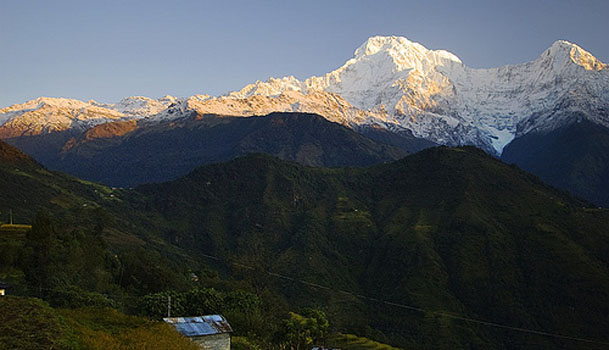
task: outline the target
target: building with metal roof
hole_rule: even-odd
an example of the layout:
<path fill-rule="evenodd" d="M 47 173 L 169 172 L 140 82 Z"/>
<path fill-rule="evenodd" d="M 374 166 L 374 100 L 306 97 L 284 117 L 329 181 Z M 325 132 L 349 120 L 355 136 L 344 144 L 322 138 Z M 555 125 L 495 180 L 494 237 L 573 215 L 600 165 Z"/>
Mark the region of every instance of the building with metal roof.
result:
<path fill-rule="evenodd" d="M 208 350 L 230 350 L 230 334 L 233 331 L 230 325 L 224 317 L 220 315 L 205 315 L 207 316 L 189 317 L 175 317 L 163 318 L 164 321 L 173 325 L 176 329 L 179 332 L 193 341 L 198 344 L 201 349 Z"/>

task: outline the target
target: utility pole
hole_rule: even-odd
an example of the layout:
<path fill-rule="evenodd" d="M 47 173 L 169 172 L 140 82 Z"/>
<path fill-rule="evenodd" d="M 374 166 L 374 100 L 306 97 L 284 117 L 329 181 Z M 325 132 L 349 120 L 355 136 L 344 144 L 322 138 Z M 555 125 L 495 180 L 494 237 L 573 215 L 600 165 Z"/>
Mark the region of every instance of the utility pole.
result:
<path fill-rule="evenodd" d="M 171 316 L 171 297 L 172 296 L 168 295 L 168 306 L 167 317 L 170 318 Z"/>
<path fill-rule="evenodd" d="M 10 209 L 9 212 L 9 224 L 11 224 L 12 226 L 13 222 L 13 218 L 12 209 Z"/>

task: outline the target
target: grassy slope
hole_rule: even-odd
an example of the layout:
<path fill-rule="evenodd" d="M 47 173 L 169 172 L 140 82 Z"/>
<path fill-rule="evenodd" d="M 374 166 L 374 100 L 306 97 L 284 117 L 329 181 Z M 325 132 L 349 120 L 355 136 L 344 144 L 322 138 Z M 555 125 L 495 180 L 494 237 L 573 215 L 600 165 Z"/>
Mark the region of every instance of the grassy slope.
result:
<path fill-rule="evenodd" d="M 351 334 L 345 334 L 339 333 L 331 336 L 327 341 L 328 345 L 334 348 L 339 348 L 345 350 L 400 350 L 394 347 L 371 340 L 363 337 L 359 337 Z"/>
<path fill-rule="evenodd" d="M 0 298 L 0 348 L 5 349 L 70 349 L 74 348 L 76 342 L 76 338 L 70 331 L 65 322 L 57 313 L 45 303 L 38 299 L 30 299 L 7 296 Z"/>
<path fill-rule="evenodd" d="M 118 349 L 125 350 L 164 349 L 169 350 L 188 349 L 197 350 L 196 345 L 180 335 L 170 325 L 160 322 L 152 322 L 148 320 L 136 317 L 124 315 L 112 309 L 91 309 L 57 310 L 50 307 L 39 299 L 8 296 L 0 298 L 0 349 L 72 349 L 109 350 Z"/>

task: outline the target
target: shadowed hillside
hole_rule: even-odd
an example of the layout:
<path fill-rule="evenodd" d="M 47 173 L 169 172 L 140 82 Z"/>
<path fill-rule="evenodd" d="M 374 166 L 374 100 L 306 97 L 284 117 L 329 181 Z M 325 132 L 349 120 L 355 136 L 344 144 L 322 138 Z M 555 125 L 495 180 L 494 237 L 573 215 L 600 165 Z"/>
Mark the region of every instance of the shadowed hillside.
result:
<path fill-rule="evenodd" d="M 35 157 L 40 157 L 41 162 L 49 168 L 66 172 L 85 179 L 104 183 L 108 185 L 129 187 L 145 183 L 173 180 L 188 173 L 200 165 L 229 160 L 249 153 L 264 153 L 310 166 L 365 166 L 399 159 L 409 153 L 401 148 L 410 138 L 394 136 L 403 143 L 398 147 L 375 141 L 341 125 L 329 121 L 318 115 L 298 113 L 275 113 L 260 117 L 231 117 L 211 115 L 193 115 L 161 123 L 133 122 L 119 122 L 100 125 L 77 137 L 73 137 L 64 143 L 53 142 L 63 136 L 52 134 L 44 136 L 20 137 L 9 141 Z M 48 147 L 40 148 L 41 144 L 48 143 Z M 63 135 L 64 141 L 71 135 Z"/>
<path fill-rule="evenodd" d="M 515 163 L 524 169 L 537 175 L 551 185 L 567 190 L 600 206 L 609 207 L 609 129 L 586 121 L 580 121 L 553 131 L 547 134 L 529 134 L 512 141 L 505 149 L 501 159 L 509 163 Z"/>
<path fill-rule="evenodd" d="M 255 318 L 235 319 L 243 335 L 272 343 L 288 311 L 309 307 L 324 309 L 333 331 L 354 334 L 406 349 L 509 349 L 534 348 L 601 349 L 604 345 L 525 333 L 464 321 L 463 317 L 531 330 L 608 342 L 609 262 L 609 214 L 542 183 L 539 179 L 473 148 L 439 148 L 425 150 L 396 162 L 365 168 L 312 168 L 258 154 L 199 168 L 177 181 L 143 186 L 131 191 L 109 189 L 45 170 L 33 162 L 17 165 L 8 161 L 20 155 L 0 159 L 0 189 L 4 197 L 2 212 L 9 209 L 28 217 L 34 228 L 16 243 L 2 241 L 0 248 L 16 254 L 2 254 L 1 274 L 23 291 L 41 295 L 57 305 L 121 305 L 134 312 L 140 309 L 127 298 L 168 290 L 184 291 L 194 287 L 215 287 L 227 292 L 245 290 L 257 300 Z M 45 209 L 62 221 L 54 220 L 34 213 Z M 200 277 L 196 283 L 191 278 L 191 272 Z"/>
<path fill-rule="evenodd" d="M 186 248 L 290 276 L 357 294 L 371 296 L 428 310 L 428 314 L 387 306 L 334 292 L 256 276 L 279 289 L 291 303 L 324 303 L 342 326 L 365 332 L 366 325 L 383 333 L 382 340 L 409 348 L 463 348 L 476 347 L 519 348 L 518 344 L 534 342 L 546 347 L 563 346 L 576 348 L 581 345 L 489 328 L 435 316 L 433 311 L 442 311 L 526 328 L 605 339 L 609 296 L 609 237 L 606 227 L 609 217 L 607 211 L 586 208 L 586 204 L 550 187 L 523 171 L 506 165 L 474 148 L 436 148 L 423 151 L 397 162 L 365 169 L 310 169 L 261 155 L 253 155 L 222 164 L 203 167 L 176 182 L 138 188 L 171 224 L 166 229 L 168 239 Z"/>

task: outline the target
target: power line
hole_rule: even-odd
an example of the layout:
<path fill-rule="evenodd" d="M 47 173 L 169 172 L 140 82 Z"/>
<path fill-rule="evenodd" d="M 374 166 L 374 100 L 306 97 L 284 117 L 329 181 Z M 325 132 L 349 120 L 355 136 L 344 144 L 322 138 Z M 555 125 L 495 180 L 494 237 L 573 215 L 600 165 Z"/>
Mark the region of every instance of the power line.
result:
<path fill-rule="evenodd" d="M 168 295 L 168 306 L 167 317 L 170 318 L 171 316 L 171 295 Z"/>
<path fill-rule="evenodd" d="M 112 299 L 124 299 L 137 300 L 141 300 L 144 296 L 123 295 L 121 294 L 113 294 L 98 292 L 91 292 L 93 293 L 108 297 Z M 35 288 L 42 291 L 46 291 L 62 293 L 71 292 L 69 289 L 61 288 L 62 287 L 48 288 L 43 287 L 39 288 Z"/>
<path fill-rule="evenodd" d="M 468 317 L 456 314 L 449 313 L 445 311 L 433 311 L 418 307 L 389 301 L 355 293 L 310 282 L 265 270 L 263 272 L 271 276 L 302 284 L 310 287 L 332 291 L 362 299 L 384 304 L 412 311 L 416 311 L 424 313 L 438 316 L 497 328 L 543 336 L 559 339 L 568 340 L 600 345 L 605 345 L 609 346 L 609 342 L 606 342 L 578 337 L 564 335 L 543 331 L 520 327 L 516 327 L 494 322 L 487 321 Z M 256 268 L 236 262 L 230 262 L 218 257 L 201 253 L 199 255 L 207 258 L 250 270 L 257 270 Z"/>
<path fill-rule="evenodd" d="M 456 314 L 449 313 L 445 311 L 434 311 L 410 305 L 403 304 L 351 292 L 311 282 L 266 270 L 262 272 L 274 277 L 302 284 L 307 286 L 332 292 L 336 292 L 354 297 L 408 310 L 434 315 L 477 324 L 487 326 L 525 333 L 561 339 L 588 343 L 592 344 L 609 346 L 609 342 L 606 342 L 584 338 L 564 335 L 527 328 L 510 326 L 504 324 L 472 318 Z M 249 270 L 260 270 L 253 267 L 236 262 L 229 262 L 219 257 L 201 253 L 199 255 L 206 258 Z M 96 292 L 97 294 L 122 299 L 141 299 L 141 297 L 103 293 Z M 40 288 L 43 290 L 59 292 L 65 292 L 65 289 L 57 288 Z"/>

